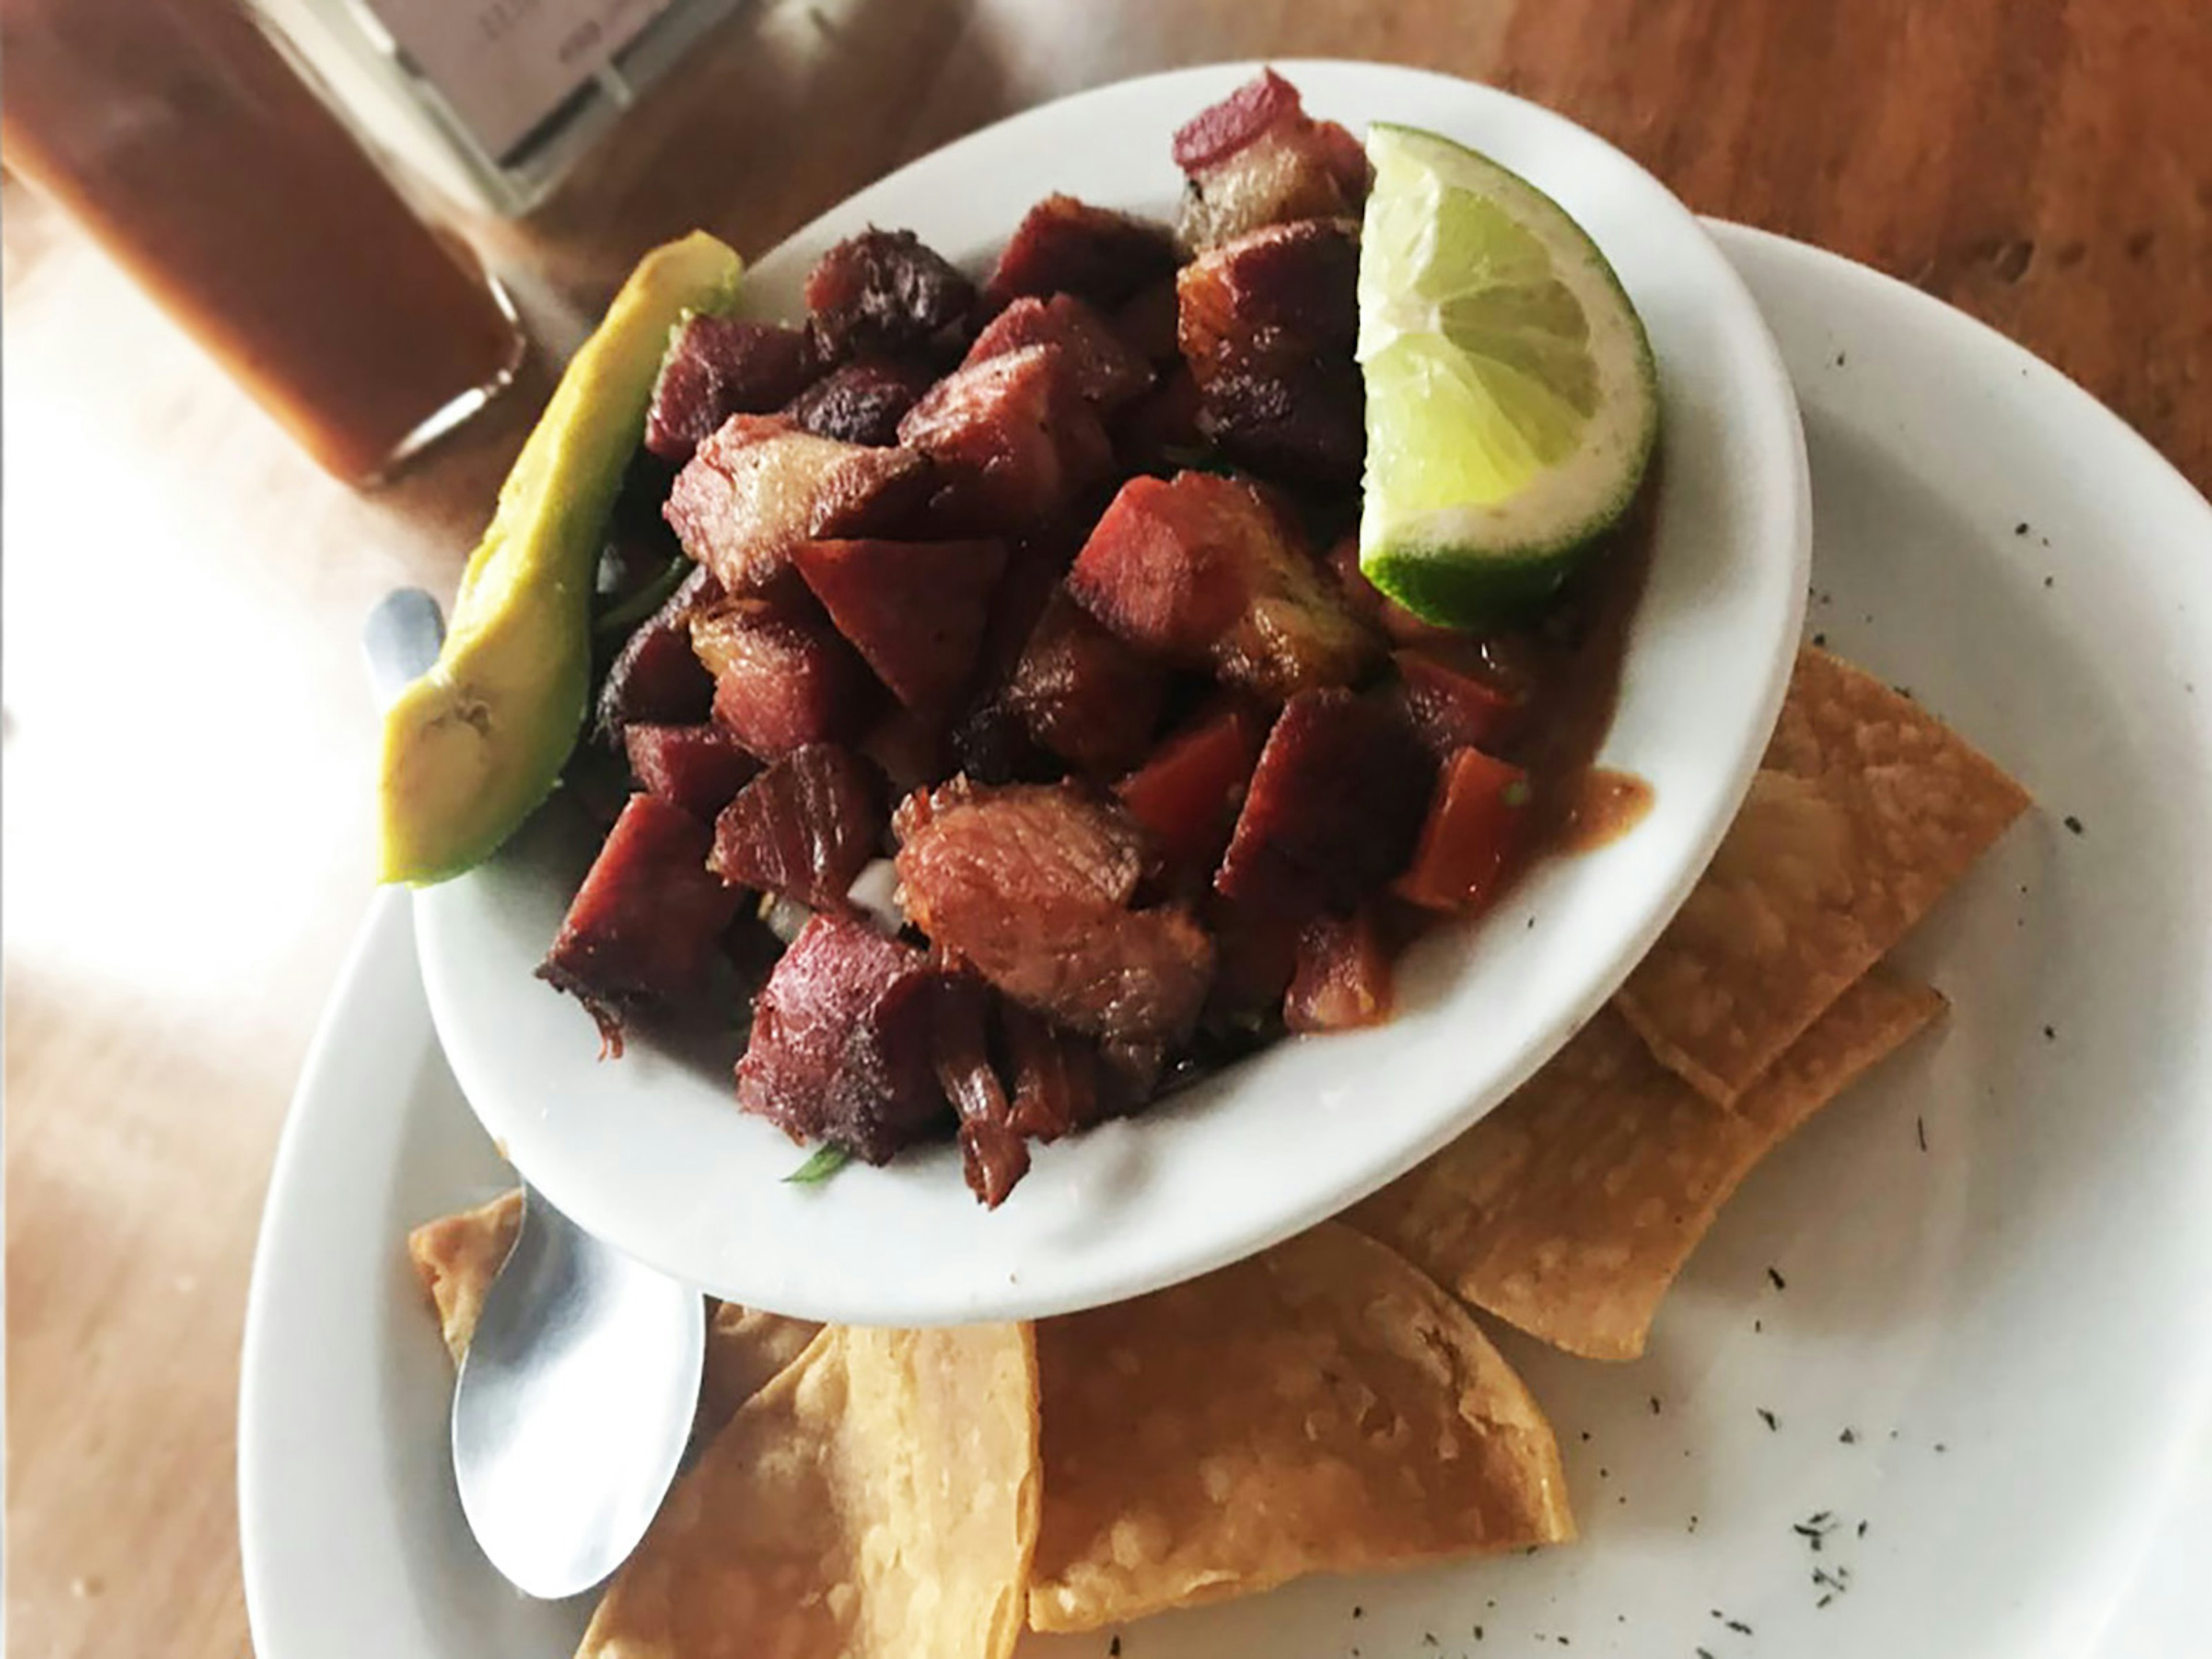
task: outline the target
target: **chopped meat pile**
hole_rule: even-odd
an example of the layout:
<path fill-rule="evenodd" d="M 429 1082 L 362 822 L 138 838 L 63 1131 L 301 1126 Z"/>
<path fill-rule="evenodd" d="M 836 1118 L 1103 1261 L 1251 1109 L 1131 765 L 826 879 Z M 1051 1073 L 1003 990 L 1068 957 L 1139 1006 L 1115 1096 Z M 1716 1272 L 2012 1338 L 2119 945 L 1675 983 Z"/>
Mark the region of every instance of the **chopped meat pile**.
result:
<path fill-rule="evenodd" d="M 1524 734 L 1540 685 L 1501 670 L 1516 641 L 1468 641 L 1419 623 L 1364 584 L 1349 538 L 1364 453 L 1355 291 L 1367 167 L 1359 144 L 1267 71 L 1174 135 L 1187 192 L 1176 229 L 1058 194 L 1031 209 L 979 283 L 906 230 L 872 228 L 829 250 L 805 284 L 808 315 L 790 324 L 694 316 L 676 332 L 653 392 L 644 441 L 659 512 L 695 568 L 613 653 L 597 699 L 598 763 L 631 787 L 540 973 L 591 1009 L 615 1054 L 631 1010 L 728 1012 L 750 994 L 752 1022 L 734 1073 L 738 1107 L 874 1164 L 921 1140 L 956 1145 L 973 1192 L 995 1207 L 1030 1169 L 1033 1148 L 1148 1105 L 1162 1084 L 1278 1034 L 1368 1025 L 1389 1017 L 1392 956 L 1428 915 L 1486 905 L 1527 852 Z"/>

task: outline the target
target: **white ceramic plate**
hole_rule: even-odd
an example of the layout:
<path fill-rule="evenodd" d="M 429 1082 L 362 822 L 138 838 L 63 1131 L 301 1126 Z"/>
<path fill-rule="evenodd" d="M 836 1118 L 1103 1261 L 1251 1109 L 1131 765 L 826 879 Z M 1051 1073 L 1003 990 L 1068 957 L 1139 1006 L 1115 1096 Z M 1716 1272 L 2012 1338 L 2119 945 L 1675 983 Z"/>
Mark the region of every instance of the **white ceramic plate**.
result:
<path fill-rule="evenodd" d="M 1584 1538 L 1564 1551 L 1386 1577 L 1310 1582 L 1254 1601 L 1141 1624 L 1123 1636 L 1128 1659 L 1413 1655 L 1543 1651 L 1802 1659 L 2191 1659 L 2203 1652 L 2202 1569 L 2212 1549 L 2212 945 L 2203 837 L 2212 804 L 2212 509 L 2137 437 L 2063 378 L 1956 312 L 1829 255 L 1717 227 L 1780 338 L 1807 416 L 1817 517 L 1812 629 L 1922 697 L 2025 779 L 2041 803 L 1909 944 L 1907 959 L 1950 994 L 1954 1012 L 1779 1152 L 1730 1206 L 1665 1306 L 1646 1358 L 1617 1368 L 1570 1359 L 1506 1334 L 1504 1345 L 1558 1424 Z M 502 1176 L 436 1052 L 400 902 L 381 900 L 314 1049 L 276 1165 L 249 1312 L 241 1399 L 241 1514 L 246 1597 L 261 1659 L 554 1659 L 570 1651 L 584 1609 L 523 1603 L 480 1562 L 464 1529 L 444 1455 L 449 1367 L 399 1248 L 406 1226 L 491 1194 Z M 1817 1555 L 1790 1527 L 1825 1510 L 1841 1522 Z M 1024 1655 L 1101 1655 L 1105 1636 L 1030 1644 Z M 1848 1570 L 1849 1589 L 1822 1609 L 1814 1568 Z"/>
<path fill-rule="evenodd" d="M 1738 803 L 1777 709 L 1800 614 L 1809 517 L 1796 409 L 1771 342 L 1740 282 L 1686 209 L 1622 155 L 1552 113 L 1470 82 L 1379 65 L 1290 64 L 1313 110 L 1360 131 L 1381 116 L 1437 129 L 1485 149 L 1548 190 L 1583 222 L 1612 259 L 1647 324 L 1660 363 L 1665 460 L 1652 577 L 1633 628 L 1619 713 L 1601 758 L 1652 783 L 1657 805 L 1634 833 L 1599 853 L 1546 865 L 1479 928 L 1436 936 L 1407 965 L 1397 1017 L 1379 1030 L 1285 1044 L 1142 1117 L 1040 1150 L 1025 1183 L 996 1213 L 974 1203 L 950 1146 L 914 1152 L 884 1171 L 854 1166 L 818 1188 L 782 1182 L 804 1156 L 775 1127 L 733 1107 L 734 1039 L 682 1056 L 640 1040 L 620 1063 L 595 1064 L 599 1035 L 581 1009 L 532 978 L 590 854 L 550 813 L 492 866 L 420 897 L 423 976 L 447 1056 L 485 1125 L 551 1200 L 593 1232 L 675 1275 L 750 1305 L 853 1322 L 905 1324 L 1036 1316 L 1111 1301 L 1231 1261 L 1340 1209 L 1449 1139 L 1546 1059 L 1614 988 L 1673 913 Z M 1251 74 L 1248 64 L 1188 71 L 1124 83 L 1029 112 L 938 152 L 859 195 L 757 264 L 748 280 L 746 306 L 764 317 L 800 315 L 799 284 L 821 251 L 870 223 L 910 228 L 956 260 L 987 261 L 1029 206 L 1051 191 L 1165 216 L 1181 182 L 1167 153 L 1174 127 Z"/>

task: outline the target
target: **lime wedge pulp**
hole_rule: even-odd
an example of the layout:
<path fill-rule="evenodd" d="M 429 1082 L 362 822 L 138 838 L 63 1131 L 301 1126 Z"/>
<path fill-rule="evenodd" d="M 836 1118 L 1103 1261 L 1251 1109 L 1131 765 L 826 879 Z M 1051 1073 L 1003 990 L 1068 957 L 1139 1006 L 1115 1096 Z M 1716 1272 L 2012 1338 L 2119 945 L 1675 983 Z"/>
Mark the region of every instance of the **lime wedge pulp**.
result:
<path fill-rule="evenodd" d="M 1589 236 L 1551 198 L 1492 160 L 1437 135 L 1378 122 L 1366 142 L 1376 179 L 1365 210 L 1358 279 L 1358 356 L 1365 384 L 1367 450 L 1359 560 L 1368 580 L 1419 616 L 1448 625 L 1481 628 L 1511 619 L 1552 593 L 1577 558 L 1630 507 L 1653 451 L 1659 421 L 1656 372 L 1646 332 L 1611 267 Z"/>

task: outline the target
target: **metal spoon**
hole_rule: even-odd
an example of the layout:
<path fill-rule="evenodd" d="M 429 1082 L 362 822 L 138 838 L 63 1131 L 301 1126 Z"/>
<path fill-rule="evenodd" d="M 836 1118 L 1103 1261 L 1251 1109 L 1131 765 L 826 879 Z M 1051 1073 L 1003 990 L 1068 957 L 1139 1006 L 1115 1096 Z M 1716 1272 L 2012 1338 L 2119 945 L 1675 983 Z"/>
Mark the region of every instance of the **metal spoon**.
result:
<path fill-rule="evenodd" d="M 575 1225 L 526 1182 L 520 1224 L 512 1250 L 488 1291 L 454 1389 L 451 1443 L 459 1498 L 469 1525 L 491 1565 L 526 1594 L 551 1600 L 579 1593 L 606 1577 L 634 1549 L 667 1492 L 690 1435 L 703 1365 L 706 1316 L 701 1294 L 601 1243 Z M 434 662 L 444 635 L 436 600 L 418 588 L 391 592 L 369 615 L 362 638 L 372 679 L 384 704 Z"/>

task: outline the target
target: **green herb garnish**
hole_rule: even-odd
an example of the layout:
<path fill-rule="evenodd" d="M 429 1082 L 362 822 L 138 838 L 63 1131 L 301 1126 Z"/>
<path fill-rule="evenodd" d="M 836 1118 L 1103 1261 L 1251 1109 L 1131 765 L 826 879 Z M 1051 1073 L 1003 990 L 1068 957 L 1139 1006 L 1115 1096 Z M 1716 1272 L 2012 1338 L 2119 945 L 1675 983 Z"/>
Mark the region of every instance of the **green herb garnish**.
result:
<path fill-rule="evenodd" d="M 595 631 L 602 635 L 627 634 L 631 629 L 659 609 L 696 566 L 689 557 L 680 556 L 672 559 L 666 568 L 622 602 L 605 611 L 594 621 Z"/>
<path fill-rule="evenodd" d="M 797 1169 L 783 1178 L 784 1184 L 816 1185 L 825 1182 L 850 1163 L 853 1155 L 847 1148 L 835 1144 L 826 1143 L 820 1146 Z"/>

